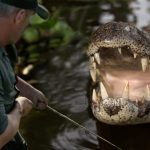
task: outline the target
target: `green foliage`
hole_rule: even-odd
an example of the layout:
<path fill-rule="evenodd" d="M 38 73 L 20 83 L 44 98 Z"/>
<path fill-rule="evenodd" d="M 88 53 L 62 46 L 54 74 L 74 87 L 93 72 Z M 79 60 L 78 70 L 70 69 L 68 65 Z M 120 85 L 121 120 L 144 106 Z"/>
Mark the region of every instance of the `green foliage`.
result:
<path fill-rule="evenodd" d="M 59 18 L 61 12 L 61 8 L 60 10 L 58 9 L 49 20 L 46 21 L 40 18 L 39 16 L 35 15 L 30 18 L 30 24 L 25 31 L 22 37 L 24 41 L 24 45 L 23 46 L 21 51 L 20 49 L 20 53 L 26 53 L 26 58 L 25 55 L 23 55 L 21 56 L 23 61 L 22 62 L 22 63 L 26 61 L 25 65 L 26 64 L 42 63 L 40 62 L 45 60 L 40 60 L 41 54 L 45 49 L 46 51 L 52 48 L 56 49 L 60 47 L 68 45 L 72 40 L 75 36 L 75 33 L 69 24 L 63 20 Z"/>
<path fill-rule="evenodd" d="M 24 33 L 23 37 L 25 41 L 31 43 L 39 40 L 45 37 L 49 38 L 49 43 L 54 43 L 54 41 L 60 41 L 56 43 L 59 45 L 54 45 L 58 47 L 64 45 L 69 44 L 69 43 L 73 38 L 75 35 L 75 33 L 71 27 L 67 24 L 68 23 L 58 18 L 58 12 L 55 13 L 53 17 L 52 16 L 49 20 L 45 21 L 36 15 L 30 18 L 30 24 L 31 26 L 26 29 Z"/>
<path fill-rule="evenodd" d="M 31 25 L 41 24 L 42 23 L 46 21 L 41 18 L 36 14 L 32 16 L 31 16 L 29 21 Z"/>
<path fill-rule="evenodd" d="M 23 35 L 24 40 L 26 40 L 26 42 L 31 43 L 39 40 L 40 36 L 38 30 L 33 27 L 28 27 L 25 31 Z"/>
<path fill-rule="evenodd" d="M 54 34 L 60 35 L 62 39 L 62 43 L 59 44 L 64 45 L 65 45 L 69 43 L 71 39 L 73 39 L 75 33 L 74 32 L 72 29 L 66 22 L 60 20 L 56 22 L 54 23 L 56 24 L 54 24 L 52 29 L 50 29 L 50 32 Z"/>

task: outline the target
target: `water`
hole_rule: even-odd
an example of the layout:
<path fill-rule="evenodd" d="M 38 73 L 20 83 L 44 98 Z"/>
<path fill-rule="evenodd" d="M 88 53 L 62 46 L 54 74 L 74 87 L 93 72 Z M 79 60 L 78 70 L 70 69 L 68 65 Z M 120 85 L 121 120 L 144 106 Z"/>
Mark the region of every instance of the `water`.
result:
<path fill-rule="evenodd" d="M 49 58 L 49 62 L 50 66 L 45 67 L 38 72 L 38 76 L 40 77 L 41 82 L 40 86 L 44 91 L 49 99 L 50 106 L 56 109 L 85 126 L 92 130 L 96 133 L 94 120 L 89 118 L 89 115 L 87 110 L 88 106 L 88 102 L 86 92 L 87 85 L 89 78 L 86 56 L 85 56 L 84 52 L 78 50 L 72 47 L 69 48 L 71 49 L 60 52 L 55 52 L 62 56 L 57 55 L 50 59 Z M 75 126 L 51 112 L 49 110 L 44 112 L 34 112 L 25 122 L 23 126 L 23 130 L 24 135 L 28 137 L 29 145 L 31 141 L 32 149 L 41 149 L 41 147 L 45 147 L 47 149 L 73 149 L 71 150 L 80 149 L 96 149 L 98 144 L 96 138 L 90 135 L 81 129 L 79 129 Z M 72 54 L 65 58 L 61 57 L 69 53 L 70 50 L 72 50 Z M 37 143 L 38 140 L 38 145 L 33 143 L 33 142 Z M 49 144 L 51 148 L 48 147 Z"/>
<path fill-rule="evenodd" d="M 43 66 L 40 66 L 37 70 L 35 76 L 39 83 L 36 86 L 44 92 L 48 97 L 50 106 L 58 110 L 92 131 L 96 133 L 97 131 L 96 127 L 96 123 L 89 110 L 87 88 L 88 90 L 89 76 L 88 63 L 88 59 L 86 55 L 84 50 L 86 49 L 88 38 L 93 30 L 95 30 L 98 26 L 100 24 L 115 20 L 118 21 L 127 21 L 136 23 L 137 26 L 141 28 L 143 26 L 147 25 L 150 21 L 149 13 L 150 5 L 150 1 L 146 0 L 138 0 L 136 1 L 122 1 L 118 3 L 110 4 L 110 2 L 99 2 L 98 4 L 92 3 L 84 5 L 79 3 L 75 3 L 70 7 L 68 7 L 69 4 L 63 7 L 64 10 L 61 17 L 69 22 L 70 25 L 78 32 L 82 32 L 82 36 L 75 42 L 65 47 L 61 47 L 54 51 L 49 50 L 46 54 L 47 63 Z M 46 109 L 44 112 L 34 111 L 22 122 L 21 131 L 25 137 L 28 143 L 30 150 L 96 150 L 100 149 L 99 146 L 98 141 L 96 137 L 75 126 L 71 123 Z"/>

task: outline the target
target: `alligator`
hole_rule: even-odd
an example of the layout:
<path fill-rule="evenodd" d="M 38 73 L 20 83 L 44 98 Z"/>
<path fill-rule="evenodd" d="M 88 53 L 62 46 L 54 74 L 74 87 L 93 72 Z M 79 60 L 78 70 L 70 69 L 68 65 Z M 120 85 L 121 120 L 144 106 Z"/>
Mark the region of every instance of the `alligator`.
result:
<path fill-rule="evenodd" d="M 99 121 L 107 124 L 114 125 L 130 125 L 137 124 L 150 123 L 150 62 L 149 58 L 150 54 L 150 35 L 147 31 L 141 30 L 135 27 L 132 23 L 118 22 L 110 22 L 100 26 L 92 35 L 89 46 L 86 52 L 89 57 L 89 66 L 92 82 L 91 107 L 95 118 Z"/>

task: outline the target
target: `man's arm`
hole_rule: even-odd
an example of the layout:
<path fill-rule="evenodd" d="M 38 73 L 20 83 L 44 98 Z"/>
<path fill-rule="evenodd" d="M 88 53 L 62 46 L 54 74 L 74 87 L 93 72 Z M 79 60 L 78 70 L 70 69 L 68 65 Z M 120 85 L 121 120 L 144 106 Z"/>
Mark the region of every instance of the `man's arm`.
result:
<path fill-rule="evenodd" d="M 20 95 L 24 97 L 26 97 L 32 101 L 34 105 L 34 107 L 36 107 L 38 109 L 45 109 L 47 107 L 48 103 L 48 101 L 44 94 L 40 91 L 35 88 L 25 81 L 19 77 L 17 75 L 18 82 L 16 86 L 17 86 L 17 87 L 20 91 Z"/>
<path fill-rule="evenodd" d="M 18 131 L 21 118 L 25 116 L 30 112 L 32 108 L 32 104 L 31 101 L 24 97 L 19 97 L 18 99 L 17 97 L 17 102 L 14 109 L 13 108 L 12 112 L 7 115 L 8 120 L 8 124 L 6 129 L 5 130 L 1 135 L 0 133 L 0 149 L 10 141 L 14 136 L 17 132 Z"/>

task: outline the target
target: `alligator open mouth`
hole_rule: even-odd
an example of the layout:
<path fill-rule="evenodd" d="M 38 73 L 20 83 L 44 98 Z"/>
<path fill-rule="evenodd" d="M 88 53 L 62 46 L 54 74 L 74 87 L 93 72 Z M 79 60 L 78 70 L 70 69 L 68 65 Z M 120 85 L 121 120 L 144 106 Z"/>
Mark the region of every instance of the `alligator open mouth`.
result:
<path fill-rule="evenodd" d="M 100 26 L 93 34 L 87 53 L 90 58 L 90 72 L 92 79 L 94 83 L 92 95 L 91 100 L 92 98 L 92 110 L 95 117 L 99 120 L 106 123 L 111 124 L 121 124 L 119 125 L 146 123 L 150 122 L 150 63 L 149 59 L 150 53 L 150 41 L 149 34 L 144 31 L 141 31 L 131 24 L 122 22 L 116 23 L 117 22 L 113 22 Z"/>

